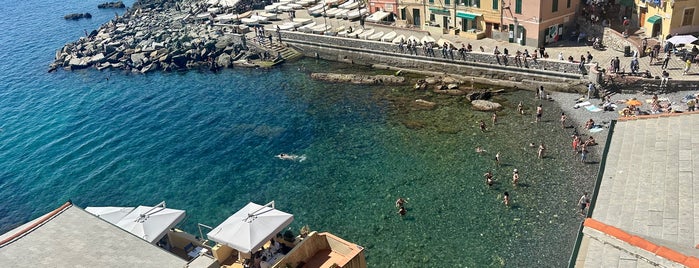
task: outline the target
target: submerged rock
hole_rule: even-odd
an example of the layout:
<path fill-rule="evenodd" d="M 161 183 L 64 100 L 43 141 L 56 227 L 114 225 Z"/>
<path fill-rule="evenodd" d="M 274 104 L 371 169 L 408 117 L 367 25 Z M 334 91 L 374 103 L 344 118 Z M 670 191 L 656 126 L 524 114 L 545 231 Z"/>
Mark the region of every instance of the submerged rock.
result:
<path fill-rule="evenodd" d="M 494 111 L 498 110 L 502 108 L 502 105 L 498 103 L 493 102 L 484 100 L 475 100 L 471 102 L 471 103 L 474 109 L 480 111 Z"/>
<path fill-rule="evenodd" d="M 93 16 L 89 13 L 73 13 L 64 16 L 64 19 L 69 20 L 78 20 L 83 18 L 87 18 L 88 19 L 92 17 Z"/>

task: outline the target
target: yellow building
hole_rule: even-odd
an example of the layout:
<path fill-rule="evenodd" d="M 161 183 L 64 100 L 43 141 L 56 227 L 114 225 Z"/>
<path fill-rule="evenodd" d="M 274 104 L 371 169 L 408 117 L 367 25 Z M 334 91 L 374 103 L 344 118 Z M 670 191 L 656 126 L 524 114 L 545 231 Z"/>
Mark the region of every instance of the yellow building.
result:
<path fill-rule="evenodd" d="M 646 36 L 651 37 L 659 37 L 661 40 L 669 34 L 685 34 L 699 32 L 699 20 L 696 13 L 699 8 L 699 0 L 636 0 L 638 19 L 640 28 L 645 30 Z"/>

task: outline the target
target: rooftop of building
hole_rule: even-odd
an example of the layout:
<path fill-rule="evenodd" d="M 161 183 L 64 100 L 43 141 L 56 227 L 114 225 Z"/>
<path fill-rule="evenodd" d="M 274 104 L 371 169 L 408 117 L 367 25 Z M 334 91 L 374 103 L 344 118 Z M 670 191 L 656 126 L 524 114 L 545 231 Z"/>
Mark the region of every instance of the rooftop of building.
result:
<path fill-rule="evenodd" d="M 57 209 L 25 224 L 16 228 L 5 234 L 0 235 L 0 267 L 186 267 L 186 261 L 161 248 L 154 246 L 122 229 L 99 218 L 68 202 Z"/>

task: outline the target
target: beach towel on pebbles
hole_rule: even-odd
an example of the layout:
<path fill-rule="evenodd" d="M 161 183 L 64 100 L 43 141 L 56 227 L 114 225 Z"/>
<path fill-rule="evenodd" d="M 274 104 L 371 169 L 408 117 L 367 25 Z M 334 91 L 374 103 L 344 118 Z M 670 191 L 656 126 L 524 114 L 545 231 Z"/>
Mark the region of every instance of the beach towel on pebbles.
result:
<path fill-rule="evenodd" d="M 602 109 L 594 105 L 589 105 L 584 107 L 586 108 L 586 109 L 591 112 L 598 112 L 602 111 Z"/>

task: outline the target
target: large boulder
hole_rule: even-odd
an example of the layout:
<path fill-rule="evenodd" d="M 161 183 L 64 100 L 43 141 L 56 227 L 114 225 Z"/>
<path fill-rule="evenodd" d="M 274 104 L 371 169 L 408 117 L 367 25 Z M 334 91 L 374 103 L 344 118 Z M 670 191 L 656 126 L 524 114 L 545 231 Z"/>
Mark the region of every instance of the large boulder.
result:
<path fill-rule="evenodd" d="M 68 64 L 71 68 L 72 69 L 81 69 L 89 67 L 88 62 L 85 58 L 80 58 L 74 57 L 70 59 Z"/>
<path fill-rule="evenodd" d="M 495 111 L 501 109 L 502 105 L 498 103 L 493 102 L 484 100 L 475 100 L 471 102 L 471 103 L 474 109 L 480 111 Z"/>
<path fill-rule="evenodd" d="M 105 62 L 107 58 L 105 56 L 103 53 L 99 53 L 93 56 L 88 60 L 88 64 L 91 65 L 98 64 L 96 63 L 101 63 Z"/>
<path fill-rule="evenodd" d="M 220 67 L 226 68 L 230 67 L 231 63 L 231 57 L 229 54 L 223 53 L 216 59 L 216 64 Z"/>

